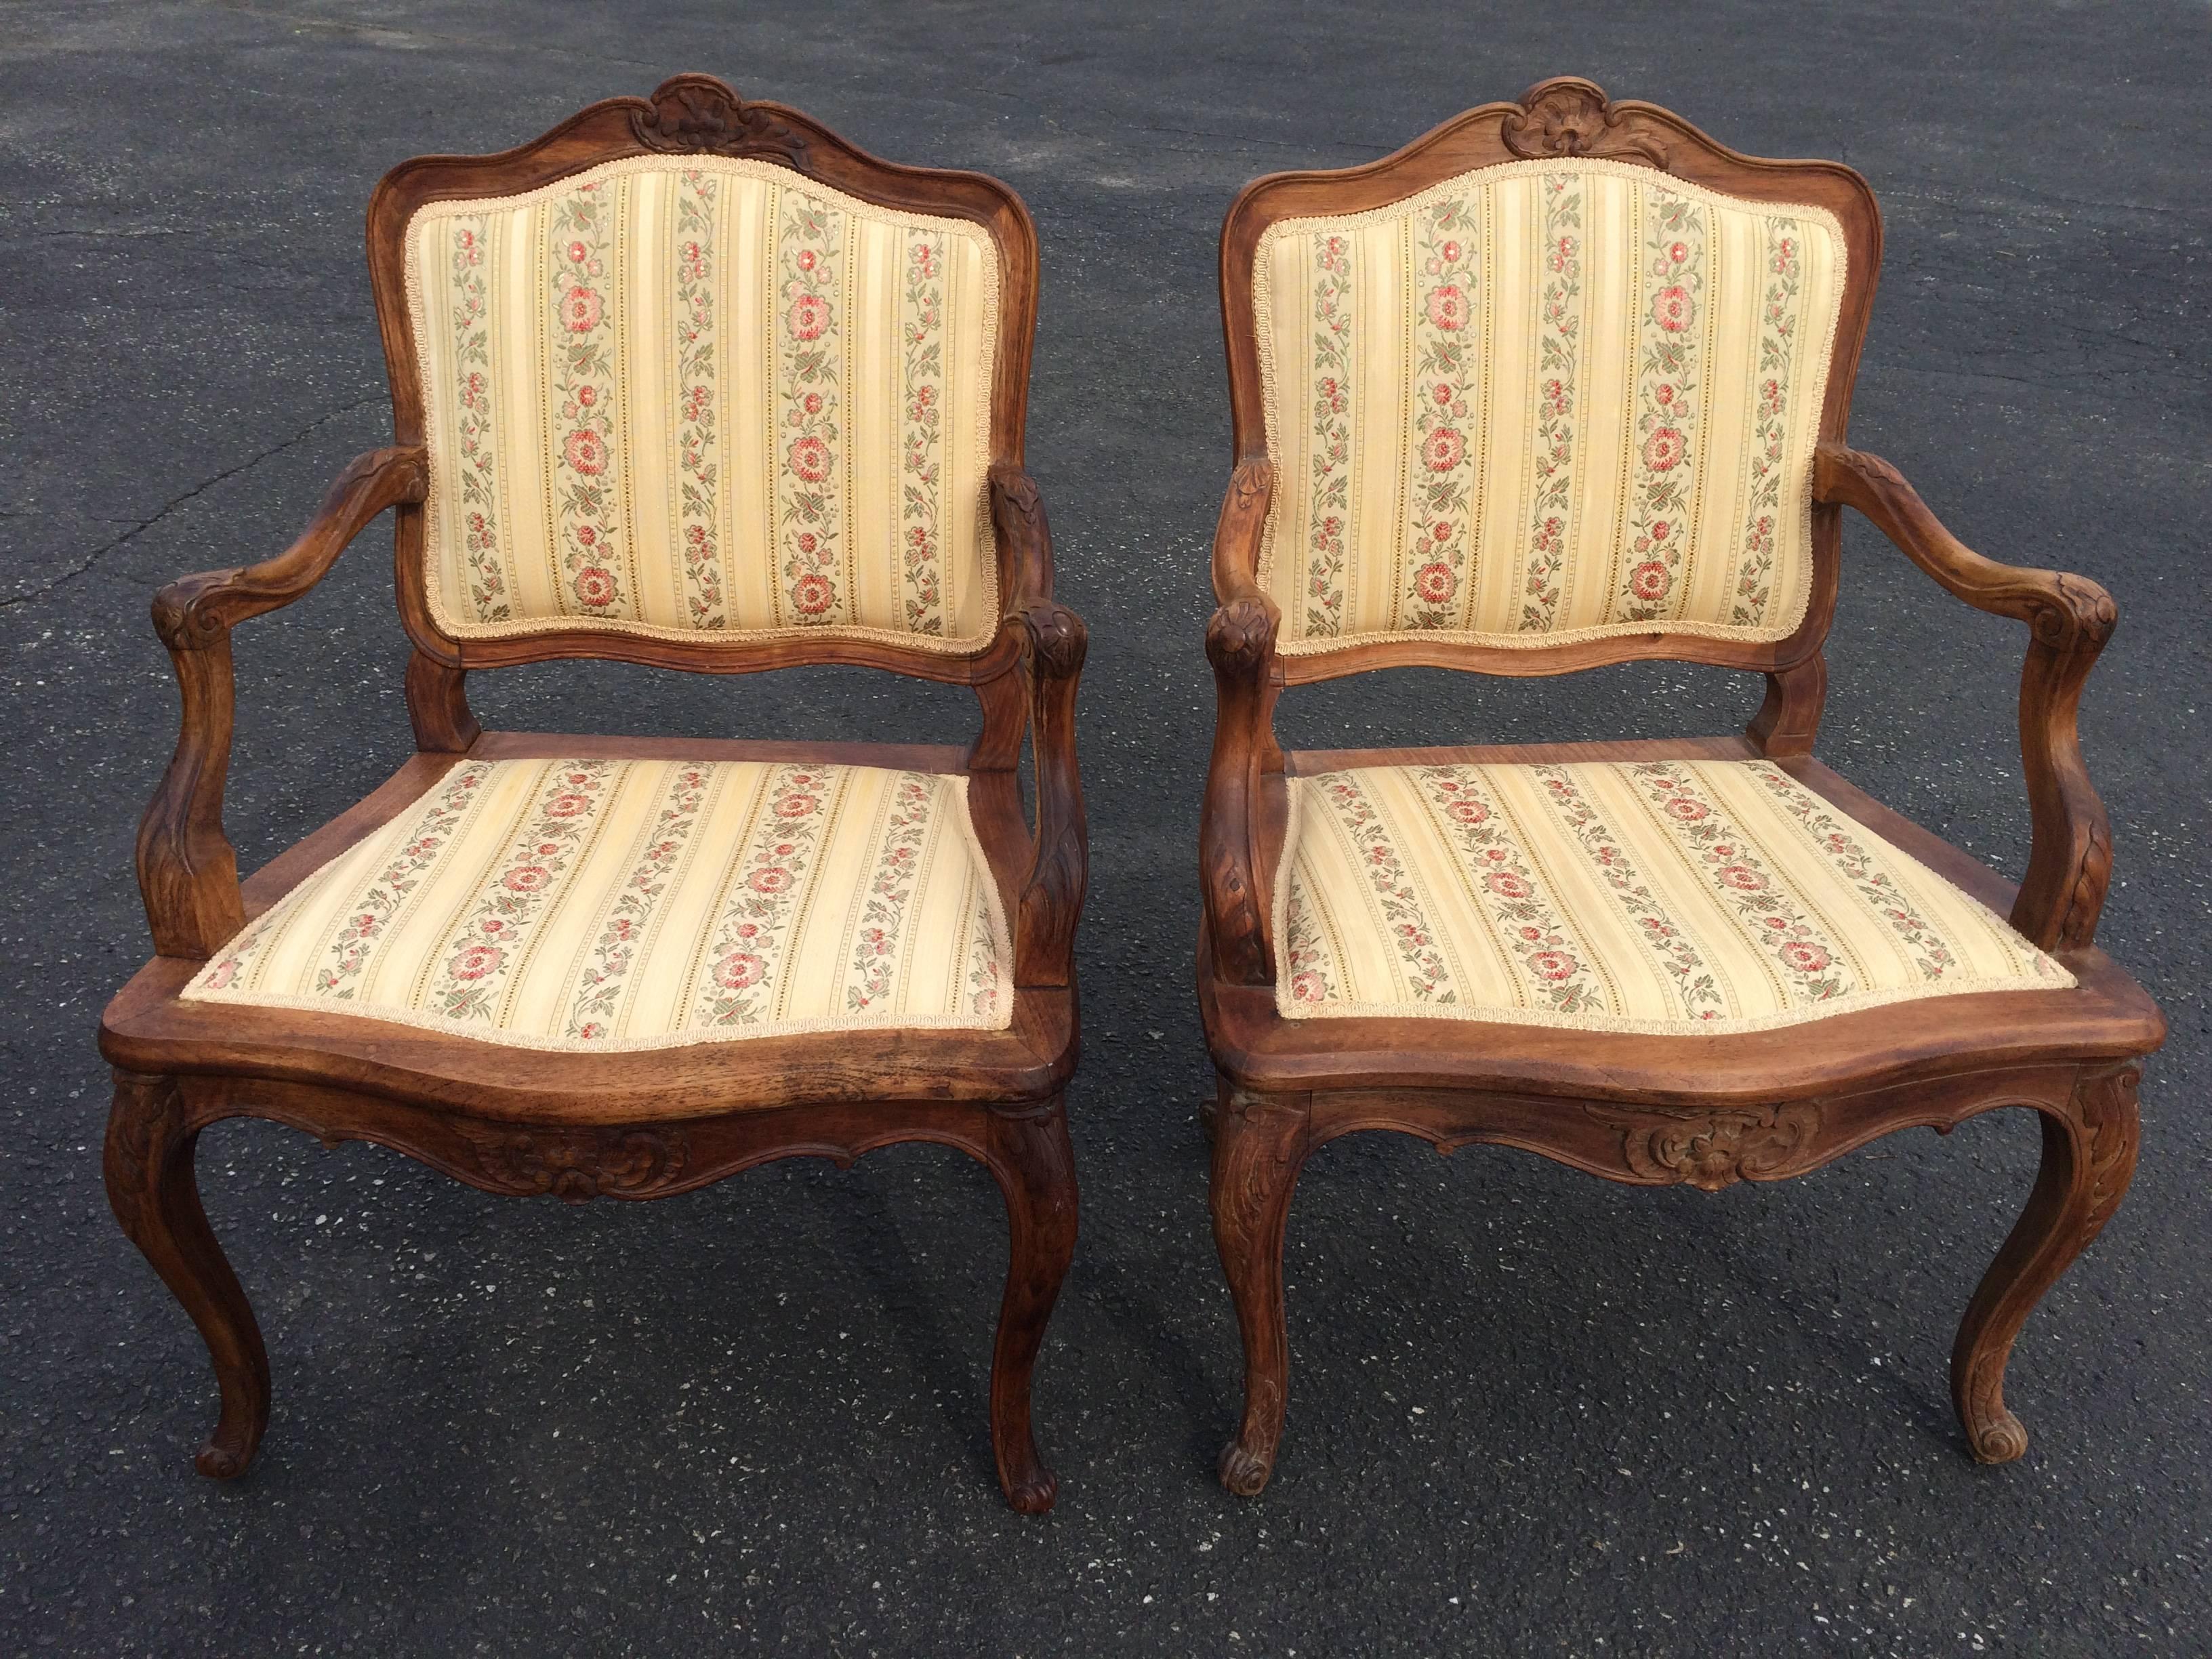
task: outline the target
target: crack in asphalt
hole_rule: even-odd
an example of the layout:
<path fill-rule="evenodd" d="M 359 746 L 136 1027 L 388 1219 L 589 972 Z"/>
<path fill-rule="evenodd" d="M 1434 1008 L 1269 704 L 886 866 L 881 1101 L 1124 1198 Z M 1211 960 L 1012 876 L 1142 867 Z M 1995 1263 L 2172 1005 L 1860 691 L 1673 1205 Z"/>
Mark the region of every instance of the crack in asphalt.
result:
<path fill-rule="evenodd" d="M 385 401 L 381 395 L 365 398 L 321 416 L 284 441 L 216 475 L 171 500 L 149 518 L 131 523 L 131 528 L 91 551 L 83 560 L 37 587 L 0 599 L 0 609 L 7 609 L 50 596 L 59 587 L 89 572 L 110 554 L 131 541 L 211 489 L 298 445 L 329 422 Z"/>

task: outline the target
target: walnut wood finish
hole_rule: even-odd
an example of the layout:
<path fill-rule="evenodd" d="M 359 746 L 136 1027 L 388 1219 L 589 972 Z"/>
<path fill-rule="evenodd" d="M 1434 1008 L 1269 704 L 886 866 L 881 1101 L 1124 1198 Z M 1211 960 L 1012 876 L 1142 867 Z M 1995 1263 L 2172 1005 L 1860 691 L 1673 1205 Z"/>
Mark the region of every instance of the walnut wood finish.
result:
<path fill-rule="evenodd" d="M 1510 1145 L 1624 1184 L 1723 1187 L 1800 1176 L 1898 1128 L 1955 1124 L 2002 1106 L 2033 1109 L 2044 1125 L 2043 1170 L 2024 1212 L 1968 1308 L 1953 1357 L 1953 1393 L 1970 1451 L 1987 1462 L 2021 1456 L 2027 1435 L 2002 1401 L 2003 1365 L 2028 1312 L 2117 1208 L 2136 1159 L 2138 1060 L 2162 1043 L 2166 1024 L 2150 999 L 2092 942 L 2111 867 L 2109 830 L 2081 757 L 2075 716 L 2084 680 L 2116 621 L 2110 596 L 2083 577 L 2002 566 L 1965 549 L 1887 465 L 1849 449 L 1843 437 L 1880 254 L 1880 222 L 1865 182 L 1840 165 L 1742 157 L 1648 103 L 1609 103 L 1590 82 L 1563 78 L 1456 118 L 1384 161 L 1340 172 L 1273 174 L 1246 187 L 1225 222 L 1220 270 L 1237 456 L 1212 552 L 1218 608 L 1206 631 L 1219 707 L 1201 819 L 1198 998 L 1221 1090 L 1209 1121 L 1214 1233 L 1242 1331 L 1246 1362 L 1244 1416 L 1219 1465 L 1229 1491 L 1255 1496 L 1273 1471 L 1288 1400 L 1282 1245 L 1298 1170 L 1315 1147 L 1363 1129 L 1411 1133 L 1448 1152 L 1471 1144 Z M 1407 636 L 1287 659 L 1276 652 L 1279 612 L 1256 577 L 1271 490 L 1251 298 L 1254 251 L 1267 226 L 1283 216 L 1359 212 L 1486 163 L 1552 155 L 1613 155 L 1753 199 L 1818 202 L 1843 220 L 1851 262 L 1814 477 L 1814 592 L 1805 623 L 1790 640 L 1761 647 L 1655 633 L 1522 650 Z M 2001 914 L 2073 971 L 2073 990 L 1989 993 L 1901 1003 L 1773 1030 L 1720 1036 L 1651 1036 L 1433 1019 L 1285 1020 L 1277 1012 L 1271 898 L 1288 817 L 1287 779 L 1362 765 L 1681 759 L 1771 759 L 1811 790 Z M 1943 587 L 1973 605 L 2029 624 L 2020 722 L 2035 840 L 2019 888 L 1879 804 L 1812 757 L 1827 678 L 1821 648 L 1836 599 L 1840 508 L 1860 509 Z M 1762 673 L 1766 695 L 1743 737 L 1508 746 L 1283 752 L 1273 734 L 1273 706 L 1285 684 L 1407 663 L 1525 677 L 1644 656 L 1717 663 Z"/>
<path fill-rule="evenodd" d="M 1018 197 L 982 175 L 901 167 L 868 156 L 794 111 L 741 100 L 718 80 L 684 75 L 653 95 L 596 104 L 532 144 L 492 157 L 425 157 L 393 169 L 371 201 L 368 249 L 400 441 L 353 462 L 294 546 L 262 565 L 187 577 L 161 591 L 153 609 L 184 698 L 181 737 L 138 837 L 138 871 L 156 953 L 106 1008 L 99 1041 L 117 1076 L 105 1158 L 114 1214 L 202 1331 L 222 1388 L 221 1417 L 197 1464 L 216 1479 L 243 1474 L 268 1421 L 269 1363 L 248 1302 L 210 1231 L 198 1195 L 193 1155 L 202 1129 L 231 1116 L 264 1117 L 323 1139 L 374 1140 L 484 1190 L 530 1197 L 647 1199 L 690 1190 L 775 1158 L 825 1156 L 845 1166 L 868 1150 L 909 1139 L 959 1147 L 990 1170 L 1006 1200 L 1011 1249 L 991 1371 L 990 1437 L 1000 1484 L 1016 1510 L 1048 1510 L 1057 1492 L 1030 1431 L 1030 1375 L 1077 1235 L 1077 1193 L 1062 1096 L 1078 1055 L 1073 945 L 1087 878 L 1085 824 L 1074 746 L 1074 702 L 1087 640 L 1082 622 L 1056 600 L 1047 516 L 1021 453 L 1036 283 L 1035 231 Z M 999 247 L 1002 304 L 990 477 L 1003 623 L 981 650 L 956 657 L 872 640 L 662 640 L 570 629 L 489 642 L 447 639 L 431 623 L 422 570 L 424 416 L 401 283 L 406 220 L 427 201 L 519 191 L 611 159 L 655 151 L 759 156 L 873 202 L 977 221 Z M 713 1042 L 674 1049 L 589 1055 L 515 1048 L 368 1018 L 185 1001 L 179 995 L 210 955 L 306 876 L 400 813 L 462 761 L 561 756 L 816 762 L 964 773 L 979 841 L 1013 926 L 1013 1019 L 1005 1031 L 873 1030 Z M 414 647 L 405 678 L 417 753 L 370 796 L 240 884 L 222 818 L 233 722 L 231 628 L 307 593 L 369 520 L 395 508 L 399 611 Z M 465 676 L 478 667 L 580 655 L 730 674 L 811 662 L 855 662 L 975 687 L 983 722 L 972 747 L 486 733 L 469 710 Z M 1024 732 L 1034 732 L 1036 821 L 1029 823 L 1017 770 Z"/>

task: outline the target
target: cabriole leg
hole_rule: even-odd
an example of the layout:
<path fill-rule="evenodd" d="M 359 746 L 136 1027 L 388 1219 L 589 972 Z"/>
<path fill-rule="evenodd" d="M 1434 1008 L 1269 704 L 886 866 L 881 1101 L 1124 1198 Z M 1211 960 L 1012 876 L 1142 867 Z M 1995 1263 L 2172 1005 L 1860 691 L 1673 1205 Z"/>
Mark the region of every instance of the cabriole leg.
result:
<path fill-rule="evenodd" d="M 194 1321 L 210 1351 L 221 1389 L 221 1415 L 216 1427 L 195 1459 L 199 1473 L 213 1479 L 234 1479 L 245 1471 L 262 1437 L 269 1413 L 270 1381 L 266 1352 L 252 1311 L 204 1216 L 196 1183 L 195 1158 L 198 1129 L 187 1127 L 183 1099 L 173 1079 L 118 1071 L 105 1149 L 105 1177 L 111 1205 L 119 1224 Z"/>
<path fill-rule="evenodd" d="M 1216 1243 L 1237 1313 L 1245 1359 L 1245 1400 L 1239 1432 L 1224 1449 L 1218 1466 L 1222 1483 L 1232 1494 L 1258 1496 L 1272 1474 L 1284 1422 L 1287 1379 L 1287 1339 L 1283 1283 L 1283 1255 L 1288 1212 L 1300 1166 L 1308 1148 L 1309 1111 L 1303 1101 L 1294 1104 L 1224 1087 L 1213 1123 L 1210 1198 Z"/>
<path fill-rule="evenodd" d="M 2020 1329 L 2041 1298 L 2111 1218 L 2130 1181 L 2138 1156 L 2139 1128 L 2136 1094 L 2141 1068 L 2133 1063 L 2083 1072 L 2064 1110 L 2042 1112 L 2043 1149 L 2039 1173 L 2027 1205 L 1971 1301 L 1954 1343 L 1951 1372 L 1954 1402 L 1973 1455 L 1984 1462 L 2004 1462 L 2021 1456 L 2028 1444 L 2026 1429 L 2005 1405 L 2002 1387 L 2005 1366 Z"/>
<path fill-rule="evenodd" d="M 1039 1455 L 1030 1424 L 1033 1365 L 1073 1255 L 1078 1228 L 1078 1194 L 1063 1100 L 1056 1097 L 1042 1109 L 991 1113 L 988 1164 L 1005 1195 L 1010 1229 L 1009 1265 L 994 1346 L 991 1389 L 991 1431 L 996 1467 L 1006 1499 L 1017 1511 L 1037 1515 L 1049 1510 L 1056 1499 L 1056 1480 Z"/>

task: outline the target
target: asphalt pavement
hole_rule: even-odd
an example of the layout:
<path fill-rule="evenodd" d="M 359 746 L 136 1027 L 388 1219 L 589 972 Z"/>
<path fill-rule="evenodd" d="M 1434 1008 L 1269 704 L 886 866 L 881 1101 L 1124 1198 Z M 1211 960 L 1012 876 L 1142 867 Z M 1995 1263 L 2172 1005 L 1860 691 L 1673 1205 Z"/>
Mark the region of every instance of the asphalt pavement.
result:
<path fill-rule="evenodd" d="M 2203 6 L 1677 5 L 545 7 L 416 0 L 0 8 L 0 629 L 6 653 L 5 1198 L 0 1200 L 0 1653 L 451 1654 L 2201 1654 L 2212 1650 L 2206 967 L 2208 331 L 2212 17 Z M 206 1206 L 258 1306 L 275 1368 L 275 1416 L 251 1476 L 219 1487 L 191 1469 L 214 1397 L 198 1338 L 109 1217 L 98 1170 L 108 1080 L 93 1045 L 98 1009 L 147 953 L 131 838 L 175 737 L 175 694 L 145 609 L 161 582 L 280 548 L 346 459 L 390 432 L 361 227 L 374 181 L 409 154 L 504 149 L 602 97 L 694 69 L 804 108 L 880 155 L 999 174 L 1034 210 L 1045 270 L 1028 454 L 1053 512 L 1062 592 L 1092 629 L 1080 725 L 1094 877 L 1081 942 L 1085 1061 L 1071 1094 L 1084 1234 L 1038 1373 L 1036 1419 L 1061 1495 L 1048 1520 L 1009 1513 L 993 1481 L 983 1409 L 1004 1227 L 988 1177 L 950 1151 L 896 1148 L 853 1169 L 787 1163 L 665 1204 L 571 1207 L 488 1197 L 382 1151 L 232 1123 L 202 1143 Z M 1291 1221 L 1291 1405 L 1280 1465 L 1261 1502 L 1228 1498 L 1212 1469 L 1238 1401 L 1239 1351 L 1208 1232 L 1198 1104 L 1212 1086 L 1190 987 L 1197 805 L 1212 718 L 1205 550 L 1230 457 L 1214 274 L 1220 216 L 1252 175 L 1374 159 L 1457 111 L 1564 72 L 1673 106 L 1741 150 L 1844 158 L 1874 183 L 1888 240 L 1851 434 L 1897 463 L 1972 545 L 2106 582 L 2122 611 L 2081 717 L 2117 851 L 2100 940 L 2160 999 L 2173 1036 L 2146 1071 L 2142 1170 L 2115 1222 L 2027 1325 L 2009 1376 L 2032 1449 L 2002 1469 L 1970 1462 L 1945 1394 L 1954 1325 L 2033 1179 L 2037 1132 L 2021 1113 L 1892 1139 L 1802 1182 L 1705 1194 L 1620 1189 L 1520 1154 L 1360 1136 L 1313 1161 Z M 2013 712 L 2021 632 L 1955 605 L 1860 525 L 1849 534 L 1822 753 L 1857 784 L 2016 875 L 2028 842 Z M 410 749 L 385 533 L 377 528 L 307 600 L 243 629 L 229 830 L 250 869 L 368 792 Z M 1294 693 L 1281 714 L 1291 743 L 1501 741 L 1732 731 L 1758 702 L 1753 678 L 1662 664 L 1515 684 L 1403 671 Z M 928 738 L 973 729 L 963 694 L 852 669 L 720 681 L 575 664 L 472 677 L 487 726 Z"/>

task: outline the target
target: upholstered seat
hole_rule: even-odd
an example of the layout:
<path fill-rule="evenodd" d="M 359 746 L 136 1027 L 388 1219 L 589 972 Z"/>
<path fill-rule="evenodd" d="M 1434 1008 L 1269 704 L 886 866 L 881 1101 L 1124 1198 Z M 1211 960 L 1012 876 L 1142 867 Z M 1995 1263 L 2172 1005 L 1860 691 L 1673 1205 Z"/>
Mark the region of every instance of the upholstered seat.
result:
<path fill-rule="evenodd" d="M 1653 1033 L 1759 1030 L 1902 1000 L 1976 991 L 2071 988 L 2073 976 L 1974 899 L 1765 761 L 1370 766 L 1292 781 L 1291 825 L 1278 892 L 1277 1007 L 1285 1017 L 1410 1016 Z"/>
<path fill-rule="evenodd" d="M 1011 1018 L 1011 951 L 997 888 L 969 822 L 964 776 L 850 765 L 592 758 L 463 763 L 411 807 L 309 877 L 215 955 L 183 994 L 189 999 L 351 1013 L 532 1048 L 605 1052 L 787 1034 L 892 1026 L 1004 1030 Z"/>

